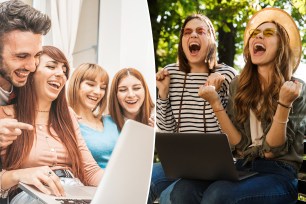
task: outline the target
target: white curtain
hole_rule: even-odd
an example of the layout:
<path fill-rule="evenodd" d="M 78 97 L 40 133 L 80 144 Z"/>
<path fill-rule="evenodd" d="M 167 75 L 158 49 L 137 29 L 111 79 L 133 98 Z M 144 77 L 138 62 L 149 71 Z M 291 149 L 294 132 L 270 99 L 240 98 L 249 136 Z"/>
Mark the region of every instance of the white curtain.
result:
<path fill-rule="evenodd" d="M 135 0 L 131 1 L 125 0 L 100 0 L 100 12 L 99 31 L 98 54 L 98 63 L 107 70 L 111 78 L 113 77 L 116 72 L 123 68 L 130 67 L 138 69 L 144 76 L 149 87 L 152 98 L 155 99 L 155 68 L 154 53 L 152 32 L 148 7 L 146 0 Z"/>
<path fill-rule="evenodd" d="M 48 14 L 51 20 L 52 24 L 50 32 L 48 33 L 44 40 L 44 45 L 52 45 L 62 50 L 66 56 L 72 68 L 73 66 L 73 60 L 72 56 L 76 40 L 79 21 L 80 14 L 83 0 L 34 0 L 33 5 L 36 9 L 40 10 L 45 13 Z"/>

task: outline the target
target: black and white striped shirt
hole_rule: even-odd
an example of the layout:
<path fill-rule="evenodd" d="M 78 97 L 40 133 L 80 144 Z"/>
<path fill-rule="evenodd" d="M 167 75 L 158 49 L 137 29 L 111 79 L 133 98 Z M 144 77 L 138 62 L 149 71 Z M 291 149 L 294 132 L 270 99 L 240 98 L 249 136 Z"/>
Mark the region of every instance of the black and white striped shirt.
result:
<path fill-rule="evenodd" d="M 180 127 L 179 132 L 204 132 L 204 126 L 206 126 L 206 133 L 213 132 L 215 133 L 221 132 L 219 124 L 217 119 L 209 103 L 200 97 L 198 95 L 198 88 L 206 82 L 209 74 L 207 73 L 187 73 L 186 82 L 183 95 L 182 94 L 184 83 L 185 72 L 179 71 L 178 64 L 170 64 L 164 68 L 169 71 L 170 79 L 170 83 L 168 99 L 164 100 L 157 98 L 157 108 L 156 123 L 159 131 L 166 132 L 175 132 L 177 126 L 179 115 L 180 102 L 183 97 L 180 118 Z M 227 106 L 229 85 L 231 81 L 237 74 L 236 70 L 226 65 L 224 65 L 214 71 L 225 76 L 225 80 L 219 92 L 218 93 L 224 108 Z"/>

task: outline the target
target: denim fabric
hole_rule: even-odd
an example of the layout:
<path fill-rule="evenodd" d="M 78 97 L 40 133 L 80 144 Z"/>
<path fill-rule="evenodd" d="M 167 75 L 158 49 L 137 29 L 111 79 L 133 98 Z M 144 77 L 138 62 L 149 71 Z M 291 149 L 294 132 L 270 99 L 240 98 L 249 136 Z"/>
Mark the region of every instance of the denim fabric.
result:
<path fill-rule="evenodd" d="M 159 197 L 163 190 L 164 190 L 175 181 L 175 179 L 171 179 L 166 177 L 163 169 L 161 163 L 154 163 L 153 166 L 151 181 L 149 194 L 148 201 L 147 203 L 150 204 L 154 202 Z"/>
<path fill-rule="evenodd" d="M 249 166 L 253 172 L 257 170 L 258 174 L 249 178 L 239 181 L 230 181 L 222 180 L 213 182 L 205 181 L 182 179 L 175 184 L 172 191 L 163 196 L 170 198 L 171 203 L 180 204 L 191 204 L 195 203 L 208 204 L 290 204 L 296 202 L 298 193 L 297 188 L 298 181 L 297 178 L 297 172 L 291 165 L 278 161 L 261 159 L 257 159 L 252 161 Z M 236 164 L 238 169 L 247 168 L 240 165 L 244 162 L 239 160 Z"/>

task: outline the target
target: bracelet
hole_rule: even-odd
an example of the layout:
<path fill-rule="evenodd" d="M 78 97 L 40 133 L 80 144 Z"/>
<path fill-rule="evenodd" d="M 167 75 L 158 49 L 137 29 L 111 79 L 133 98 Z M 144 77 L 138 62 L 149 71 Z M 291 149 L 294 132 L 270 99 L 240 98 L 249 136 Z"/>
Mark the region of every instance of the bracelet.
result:
<path fill-rule="evenodd" d="M 214 110 L 213 109 L 214 113 L 222 111 L 225 111 L 225 109 L 223 108 L 218 110 Z"/>
<path fill-rule="evenodd" d="M 8 194 L 10 190 L 10 188 L 5 190 L 2 189 L 2 177 L 4 174 L 5 172 L 6 174 L 6 170 L 3 169 L 0 173 L 0 198 L 7 198 L 8 196 Z"/>
<path fill-rule="evenodd" d="M 293 106 L 288 106 L 282 103 L 278 100 L 277 99 L 277 103 L 283 107 L 289 109 L 293 108 L 291 107 Z"/>
<path fill-rule="evenodd" d="M 274 121 L 280 124 L 286 124 L 289 120 L 288 118 L 287 121 L 284 122 L 276 120 L 275 119 L 275 115 L 273 118 L 273 122 Z"/>

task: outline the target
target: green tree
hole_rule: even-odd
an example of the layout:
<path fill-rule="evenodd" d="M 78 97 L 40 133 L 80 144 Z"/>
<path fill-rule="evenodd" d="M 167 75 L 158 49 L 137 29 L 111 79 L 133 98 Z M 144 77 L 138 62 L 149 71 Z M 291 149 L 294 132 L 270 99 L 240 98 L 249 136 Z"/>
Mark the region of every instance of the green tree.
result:
<path fill-rule="evenodd" d="M 176 61 L 180 29 L 185 17 L 193 13 L 201 13 L 209 17 L 212 21 L 216 30 L 218 38 L 218 44 L 219 62 L 223 62 L 238 69 L 240 68 L 235 63 L 235 58 L 242 53 L 243 45 L 243 33 L 247 22 L 250 17 L 256 11 L 269 6 L 284 9 L 292 15 L 298 25 L 301 33 L 303 45 L 303 55 L 302 59 L 306 62 L 306 27 L 305 23 L 306 19 L 306 0 L 292 0 L 291 2 L 283 0 L 263 0 L 259 4 L 257 0 L 183 0 L 176 1 L 172 0 L 147 0 L 149 8 L 153 33 L 154 45 L 155 53 L 156 69 L 163 67 L 168 64 Z"/>

